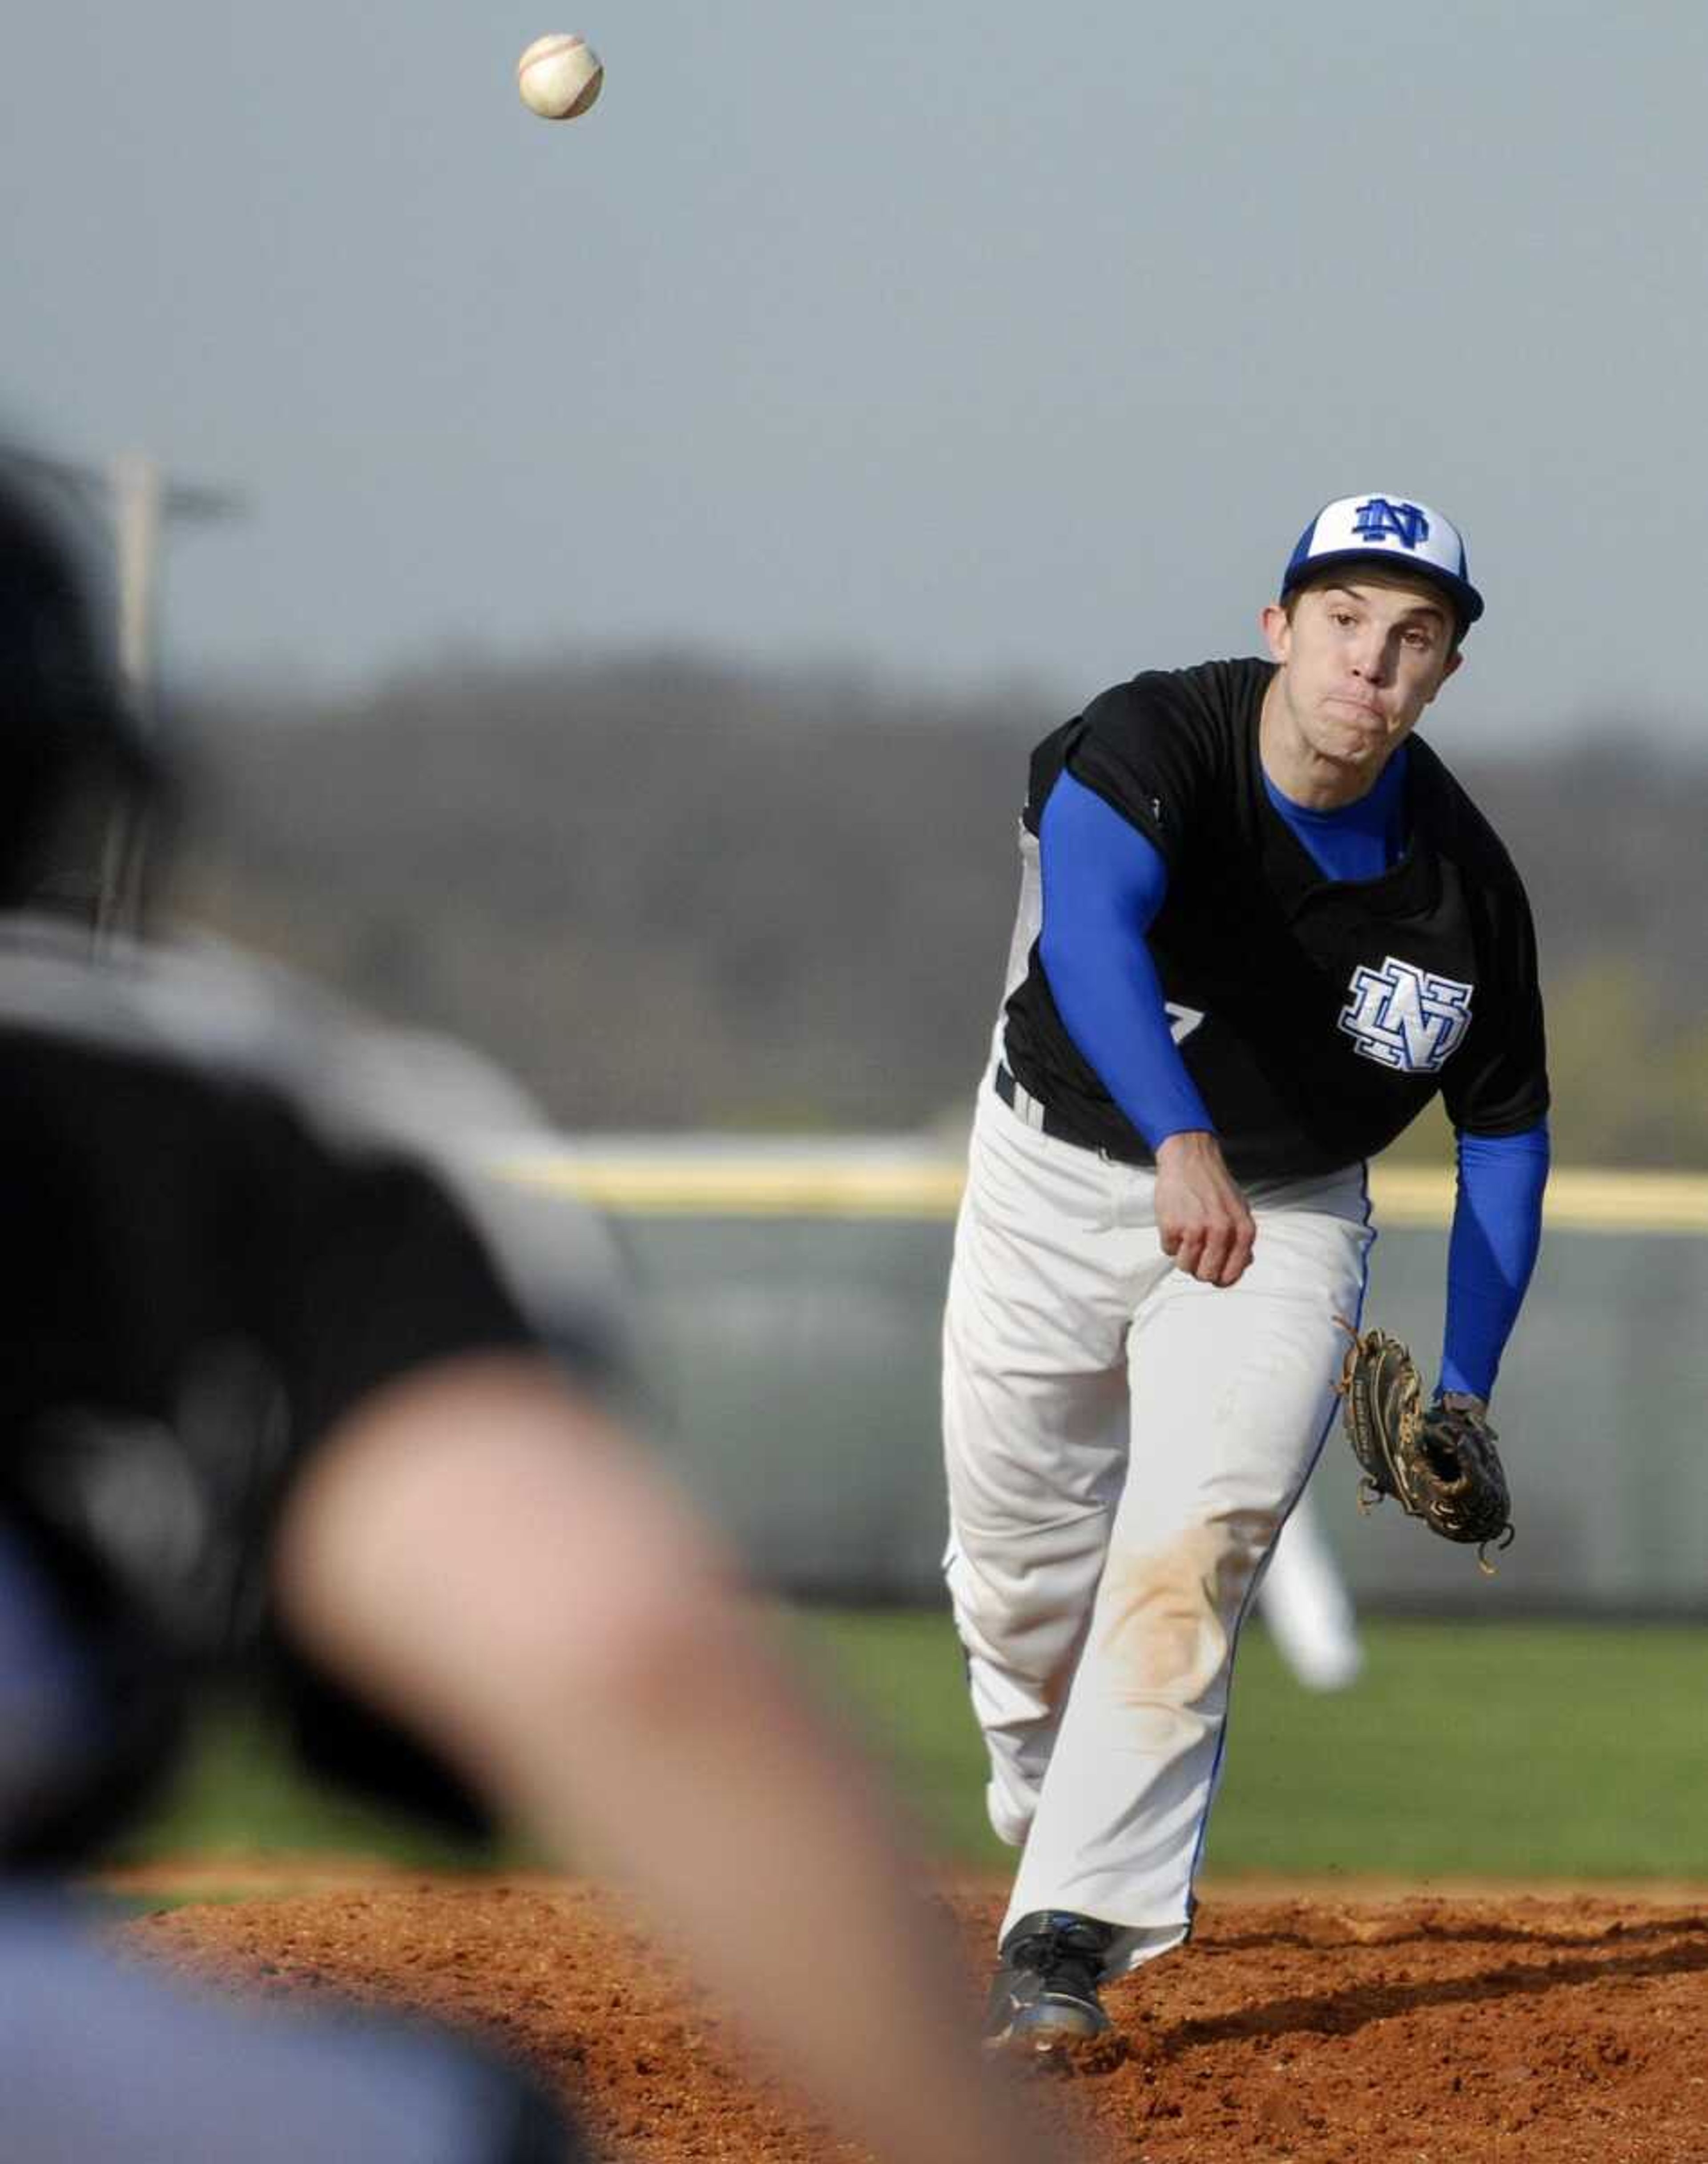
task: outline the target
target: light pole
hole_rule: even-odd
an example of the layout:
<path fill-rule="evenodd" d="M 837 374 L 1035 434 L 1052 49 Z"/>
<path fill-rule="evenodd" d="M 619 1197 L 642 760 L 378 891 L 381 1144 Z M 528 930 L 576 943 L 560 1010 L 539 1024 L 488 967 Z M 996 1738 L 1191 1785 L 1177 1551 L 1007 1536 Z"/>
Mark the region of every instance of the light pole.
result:
<path fill-rule="evenodd" d="M 97 508 L 108 529 L 113 563 L 117 657 L 124 690 L 140 730 L 151 736 L 157 724 L 156 666 L 160 555 L 163 531 L 169 524 L 239 516 L 248 507 L 236 491 L 179 482 L 166 475 L 158 461 L 140 451 L 121 452 L 100 466 L 63 460 L 10 445 L 0 446 L 0 460 L 21 475 L 50 485 Z M 96 912 L 97 934 L 103 941 L 137 927 L 147 839 L 141 812 L 131 806 L 115 812 L 105 835 Z"/>

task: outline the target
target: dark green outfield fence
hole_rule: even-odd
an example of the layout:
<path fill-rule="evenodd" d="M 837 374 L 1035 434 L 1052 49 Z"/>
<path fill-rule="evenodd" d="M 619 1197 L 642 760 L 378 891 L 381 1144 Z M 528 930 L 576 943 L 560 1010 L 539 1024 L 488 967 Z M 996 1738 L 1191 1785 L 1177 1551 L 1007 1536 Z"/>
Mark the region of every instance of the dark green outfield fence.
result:
<path fill-rule="evenodd" d="M 591 1196 L 611 1215 L 641 1291 L 640 1345 L 665 1447 L 767 1583 L 788 1592 L 849 1600 L 936 1600 L 943 1525 L 937 1437 L 938 1333 L 959 1165 L 940 1153 L 875 1142 L 805 1147 L 628 1142 L 508 1155 L 505 1179 L 544 1203 L 556 1194 Z M 1469 1553 L 1431 1539 L 1390 1505 L 1361 1518 L 1352 1460 L 1336 1433 L 1317 1471 L 1315 1494 L 1353 1589 L 1369 1608 L 1708 1615 L 1708 1180 L 1561 1173 L 1552 1184 L 1549 1232 L 1494 1409 L 1514 1493 L 1518 1537 L 1492 1582 L 1479 1576 Z M 1367 1316 L 1404 1336 L 1433 1363 L 1439 1347 L 1449 1191 L 1443 1178 L 1378 1172 L 1376 1243 Z"/>

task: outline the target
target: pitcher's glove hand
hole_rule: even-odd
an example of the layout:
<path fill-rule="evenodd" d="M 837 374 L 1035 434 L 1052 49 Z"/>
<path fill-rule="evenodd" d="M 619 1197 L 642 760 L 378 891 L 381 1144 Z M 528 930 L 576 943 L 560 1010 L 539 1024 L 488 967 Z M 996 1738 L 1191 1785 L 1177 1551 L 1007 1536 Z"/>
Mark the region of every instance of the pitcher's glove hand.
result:
<path fill-rule="evenodd" d="M 1364 1473 L 1359 1500 L 1367 1509 L 1390 1494 L 1437 1534 L 1455 1542 L 1478 1545 L 1479 1568 L 1492 1573 L 1485 1552 L 1490 1546 L 1503 1549 L 1514 1537 L 1507 1483 L 1485 1410 L 1478 1399 L 1452 1393 L 1424 1407 L 1418 1371 L 1406 1345 L 1380 1329 L 1359 1332 L 1345 1323 L 1350 1340 L 1337 1389 L 1343 1400 L 1343 1425 Z"/>

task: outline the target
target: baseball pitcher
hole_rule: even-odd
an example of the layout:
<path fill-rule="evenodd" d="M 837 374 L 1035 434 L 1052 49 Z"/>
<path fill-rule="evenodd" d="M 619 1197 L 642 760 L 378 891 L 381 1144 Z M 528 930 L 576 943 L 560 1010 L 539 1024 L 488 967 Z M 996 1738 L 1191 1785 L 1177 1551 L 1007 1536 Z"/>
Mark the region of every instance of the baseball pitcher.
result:
<path fill-rule="evenodd" d="M 988 1757 L 991 1822 L 1021 1853 L 989 2009 L 991 2045 L 1031 2052 L 1069 2046 L 1106 2028 L 1099 1984 L 1184 1940 L 1222 1750 L 1233 1650 L 1268 1560 L 1327 1435 L 1374 1237 L 1364 1169 L 1438 1093 L 1457 1133 L 1460 1188 L 1450 1247 L 1437 1428 L 1486 1440 L 1485 1408 L 1537 1253 L 1548 1149 L 1542 1015 L 1529 906 L 1498 837 L 1415 727 L 1461 663 L 1483 607 L 1453 523 L 1413 498 L 1373 492 L 1332 502 L 1306 526 L 1260 619 L 1268 656 L 1140 675 L 1106 692 L 1036 748 L 1021 829 L 1022 888 L 1003 1012 L 979 1098 L 944 1321 L 943 1408 L 951 1528 L 946 1571 Z"/>

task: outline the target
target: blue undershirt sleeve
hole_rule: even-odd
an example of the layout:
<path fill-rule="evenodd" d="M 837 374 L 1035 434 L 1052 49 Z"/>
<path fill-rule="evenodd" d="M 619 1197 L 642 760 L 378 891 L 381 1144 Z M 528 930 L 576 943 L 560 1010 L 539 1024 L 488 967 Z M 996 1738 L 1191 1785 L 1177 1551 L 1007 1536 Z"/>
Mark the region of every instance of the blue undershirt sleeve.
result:
<path fill-rule="evenodd" d="M 1441 1389 L 1468 1392 L 1487 1400 L 1492 1393 L 1501 1357 L 1522 1302 L 1539 1248 L 1543 1196 L 1550 1160 L 1549 1132 L 1546 1119 L 1521 1133 L 1493 1137 L 1459 1135 L 1458 1190 L 1449 1245 Z"/>
<path fill-rule="evenodd" d="M 1174 1041 L 1160 985 L 1144 937 L 1167 895 L 1167 865 L 1157 848 L 1106 802 L 1064 771 L 1046 801 L 1039 827 L 1043 906 L 1040 954 L 1052 995 L 1069 1035 L 1122 1111 L 1153 1149 L 1175 1132 L 1214 1128 Z"/>

